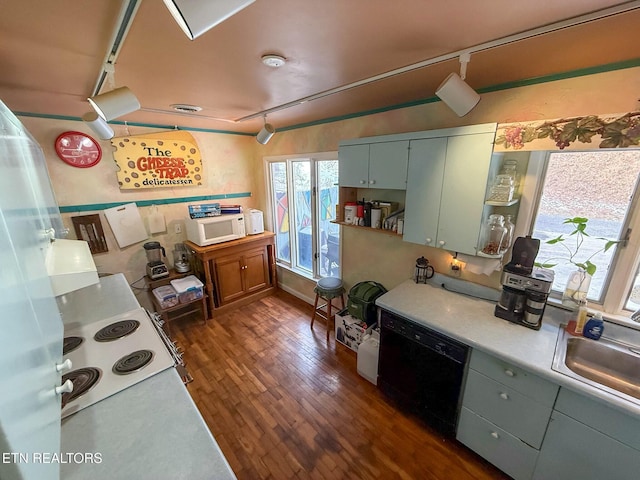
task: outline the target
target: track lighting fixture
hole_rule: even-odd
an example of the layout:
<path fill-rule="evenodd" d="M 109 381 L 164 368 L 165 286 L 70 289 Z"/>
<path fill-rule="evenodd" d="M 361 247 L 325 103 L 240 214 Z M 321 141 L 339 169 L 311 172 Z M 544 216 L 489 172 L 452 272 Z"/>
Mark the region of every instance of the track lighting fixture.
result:
<path fill-rule="evenodd" d="M 94 111 L 84 113 L 82 119 L 87 125 L 100 139 L 104 140 L 108 140 L 114 137 L 114 132 L 112 128 L 107 124 L 107 122 Z"/>
<path fill-rule="evenodd" d="M 193 40 L 254 2 L 254 0 L 164 0 L 164 2 L 177 23 L 191 41 Z"/>
<path fill-rule="evenodd" d="M 140 104 L 138 100 L 128 87 L 120 87 L 105 93 L 88 98 L 89 103 L 103 120 L 108 121 L 140 109 Z"/>
<path fill-rule="evenodd" d="M 266 114 L 263 118 L 264 120 L 264 124 L 262 128 L 256 137 L 257 142 L 264 145 L 271 139 L 275 132 L 275 128 L 270 124 L 266 123 Z"/>
<path fill-rule="evenodd" d="M 462 117 L 471 111 L 477 104 L 480 100 L 480 95 L 464 81 L 466 76 L 466 67 L 470 60 L 470 53 L 462 53 L 459 58 L 461 66 L 461 74 L 452 73 L 444 80 L 436 90 L 436 95 L 450 108 L 460 117 Z"/>

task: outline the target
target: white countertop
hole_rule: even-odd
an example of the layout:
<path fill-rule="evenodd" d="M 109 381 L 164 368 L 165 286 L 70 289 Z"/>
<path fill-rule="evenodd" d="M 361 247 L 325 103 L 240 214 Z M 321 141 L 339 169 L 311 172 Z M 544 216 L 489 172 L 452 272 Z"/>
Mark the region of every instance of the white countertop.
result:
<path fill-rule="evenodd" d="M 191 480 L 212 479 L 236 479 L 234 474 L 174 367 L 169 368 L 63 419 L 61 423 L 61 453 L 100 453 L 101 462 L 61 463 L 61 478 L 66 480 L 83 479 L 105 480 L 130 479 L 142 480 L 151 479 L 187 479 Z M 57 298 L 66 329 L 73 328 L 117 315 L 140 307 L 124 276 L 119 274 L 101 278 L 99 283 Z"/>
<path fill-rule="evenodd" d="M 551 369 L 560 323 L 568 323 L 572 313 L 547 304 L 541 329 L 537 331 L 515 324 L 494 316 L 495 301 L 484 300 L 445 290 L 438 284 L 417 284 L 412 280 L 407 280 L 377 299 L 376 304 L 386 310 L 433 329 L 475 348 L 530 371 L 559 385 L 589 396 L 624 412 L 640 418 L 640 406 L 557 372 Z M 480 286 L 479 290 L 494 295 L 500 292 Z M 434 278 L 437 283 L 444 277 Z"/>
<path fill-rule="evenodd" d="M 100 453 L 101 463 L 62 463 L 61 468 L 61 478 L 68 480 L 132 479 L 141 480 L 172 479 L 199 480 L 210 479 L 223 480 L 236 478 L 214 438 L 207 427 L 175 369 L 171 368 L 62 420 L 61 452 Z"/>

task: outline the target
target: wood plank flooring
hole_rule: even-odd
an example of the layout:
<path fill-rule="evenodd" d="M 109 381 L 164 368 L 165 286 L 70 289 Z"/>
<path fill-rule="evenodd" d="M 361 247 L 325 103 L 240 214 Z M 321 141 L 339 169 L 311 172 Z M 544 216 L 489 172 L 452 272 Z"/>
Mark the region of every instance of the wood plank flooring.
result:
<path fill-rule="evenodd" d="M 356 353 L 331 339 L 327 345 L 324 321 L 316 322 L 312 331 L 309 327 L 312 307 L 287 293 L 280 292 L 210 320 L 205 326 L 198 319 L 186 318 L 172 324 L 172 336 L 185 351 L 185 362 L 194 379 L 188 389 L 238 479 L 505 479 L 509 478 L 455 440 L 444 438 L 414 417 L 398 410 L 375 386 L 357 374 Z"/>

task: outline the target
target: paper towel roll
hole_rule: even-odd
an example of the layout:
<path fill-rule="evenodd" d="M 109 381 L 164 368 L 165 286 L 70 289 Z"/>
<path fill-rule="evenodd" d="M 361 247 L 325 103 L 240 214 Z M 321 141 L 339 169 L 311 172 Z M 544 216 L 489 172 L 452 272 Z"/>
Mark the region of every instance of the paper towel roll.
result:
<path fill-rule="evenodd" d="M 381 228 L 381 214 L 382 210 L 379 208 L 375 207 L 371 209 L 371 227 L 376 228 Z"/>
<path fill-rule="evenodd" d="M 465 263 L 464 270 L 476 274 L 490 275 L 495 271 L 501 270 L 502 266 L 501 259 L 492 259 L 467 255 L 463 254 L 458 254 L 458 260 Z"/>

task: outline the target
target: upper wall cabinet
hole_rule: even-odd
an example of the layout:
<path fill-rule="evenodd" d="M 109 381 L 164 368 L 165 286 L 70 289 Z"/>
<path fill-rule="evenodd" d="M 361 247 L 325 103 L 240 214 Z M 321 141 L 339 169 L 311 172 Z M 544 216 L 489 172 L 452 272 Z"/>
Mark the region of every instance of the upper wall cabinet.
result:
<path fill-rule="evenodd" d="M 390 189 L 406 190 L 409 141 L 404 141 L 394 141 L 375 143 L 363 143 L 351 145 L 339 145 L 339 185 L 346 187 Z"/>
<path fill-rule="evenodd" d="M 405 227 L 403 239 L 407 241 L 457 252 L 475 255 L 482 222 L 487 179 L 492 155 L 495 130 L 483 133 L 417 140 L 411 141 L 405 211 Z"/>

